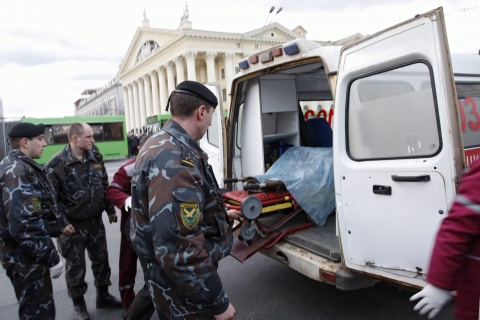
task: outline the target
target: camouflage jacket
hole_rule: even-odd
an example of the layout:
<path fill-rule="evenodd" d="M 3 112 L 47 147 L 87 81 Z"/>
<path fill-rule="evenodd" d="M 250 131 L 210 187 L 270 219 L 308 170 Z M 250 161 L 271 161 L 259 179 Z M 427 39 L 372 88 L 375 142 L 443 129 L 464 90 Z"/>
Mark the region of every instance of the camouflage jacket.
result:
<path fill-rule="evenodd" d="M 0 188 L 2 200 L 0 204 L 0 238 L 10 248 L 9 257 L 2 256 L 2 263 L 4 258 L 12 262 L 17 262 L 23 259 L 27 259 L 45 264 L 52 267 L 59 263 L 60 259 L 52 240 L 48 234 L 43 219 L 52 220 L 58 213 L 58 209 L 54 191 L 41 168 L 35 161 L 16 149 L 11 149 L 7 157 L 0 162 Z"/>
<path fill-rule="evenodd" d="M 200 308 L 208 310 L 214 314 L 220 314 L 227 309 L 229 302 L 216 269 L 218 262 L 230 253 L 232 242 L 232 233 L 217 184 L 207 162 L 208 157 L 191 137 L 171 118 L 161 130 L 148 140 L 137 157 L 132 185 L 131 239 L 138 254 L 159 265 L 175 286 L 174 290 Z"/>
<path fill-rule="evenodd" d="M 100 216 L 104 210 L 110 215 L 116 213 L 114 207 L 106 198 L 105 193 L 108 186 L 108 175 L 102 161 L 97 160 L 92 151 L 86 151 L 83 159 L 78 159 L 72 152 L 68 143 L 64 149 L 52 157 L 46 165 L 44 169 L 49 179 L 57 193 L 59 205 L 66 218 L 65 220 L 67 225 L 70 221 L 79 221 L 92 220 Z"/>

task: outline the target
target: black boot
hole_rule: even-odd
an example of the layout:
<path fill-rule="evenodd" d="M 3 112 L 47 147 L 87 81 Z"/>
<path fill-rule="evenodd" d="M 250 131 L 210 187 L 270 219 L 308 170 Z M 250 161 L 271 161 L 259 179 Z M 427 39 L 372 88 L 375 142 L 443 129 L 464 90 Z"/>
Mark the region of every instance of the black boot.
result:
<path fill-rule="evenodd" d="M 74 311 L 74 319 L 77 320 L 90 320 L 90 316 L 87 310 L 86 304 L 83 296 L 76 298 L 73 299 Z"/>
<path fill-rule="evenodd" d="M 97 289 L 96 306 L 98 308 L 122 308 L 122 304 L 120 300 L 116 298 L 108 292 L 108 287 L 98 287 Z"/>

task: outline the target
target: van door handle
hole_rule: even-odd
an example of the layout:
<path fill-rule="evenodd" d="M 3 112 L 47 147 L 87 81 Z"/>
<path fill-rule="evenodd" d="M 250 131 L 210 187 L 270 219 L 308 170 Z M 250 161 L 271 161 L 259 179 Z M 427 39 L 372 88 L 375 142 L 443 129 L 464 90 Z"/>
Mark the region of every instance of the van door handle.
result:
<path fill-rule="evenodd" d="M 409 176 L 403 176 L 393 175 L 391 176 L 393 181 L 402 182 L 427 182 L 431 180 L 430 175 Z"/>
<path fill-rule="evenodd" d="M 373 185 L 373 192 L 374 194 L 385 195 L 391 195 L 392 193 L 392 191 L 391 186 Z"/>

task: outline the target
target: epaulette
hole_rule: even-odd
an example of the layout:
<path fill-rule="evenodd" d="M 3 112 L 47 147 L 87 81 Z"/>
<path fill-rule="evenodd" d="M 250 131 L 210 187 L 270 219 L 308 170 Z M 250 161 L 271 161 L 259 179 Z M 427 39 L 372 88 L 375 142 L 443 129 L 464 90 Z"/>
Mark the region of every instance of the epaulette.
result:
<path fill-rule="evenodd" d="M 186 148 L 184 148 L 183 151 L 182 160 L 182 164 L 185 166 L 192 167 L 193 169 L 194 165 L 194 156 L 191 151 Z"/>
<path fill-rule="evenodd" d="M 100 162 L 103 160 L 103 155 L 101 154 L 99 149 L 94 145 L 93 145 L 91 150 L 96 160 Z"/>
<path fill-rule="evenodd" d="M 100 162 L 103 161 L 103 155 L 99 153 L 94 153 L 96 160 Z"/>

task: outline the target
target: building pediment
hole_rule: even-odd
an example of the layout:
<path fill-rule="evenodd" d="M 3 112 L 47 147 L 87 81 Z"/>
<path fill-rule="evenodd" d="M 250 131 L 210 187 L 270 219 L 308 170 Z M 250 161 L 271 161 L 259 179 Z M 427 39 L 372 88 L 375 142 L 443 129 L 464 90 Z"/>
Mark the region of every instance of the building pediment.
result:
<path fill-rule="evenodd" d="M 148 59 L 165 46 L 179 37 L 181 37 L 181 32 L 175 30 L 159 29 L 139 27 L 135 33 L 133 38 L 120 66 L 117 77 L 127 72 Z"/>

